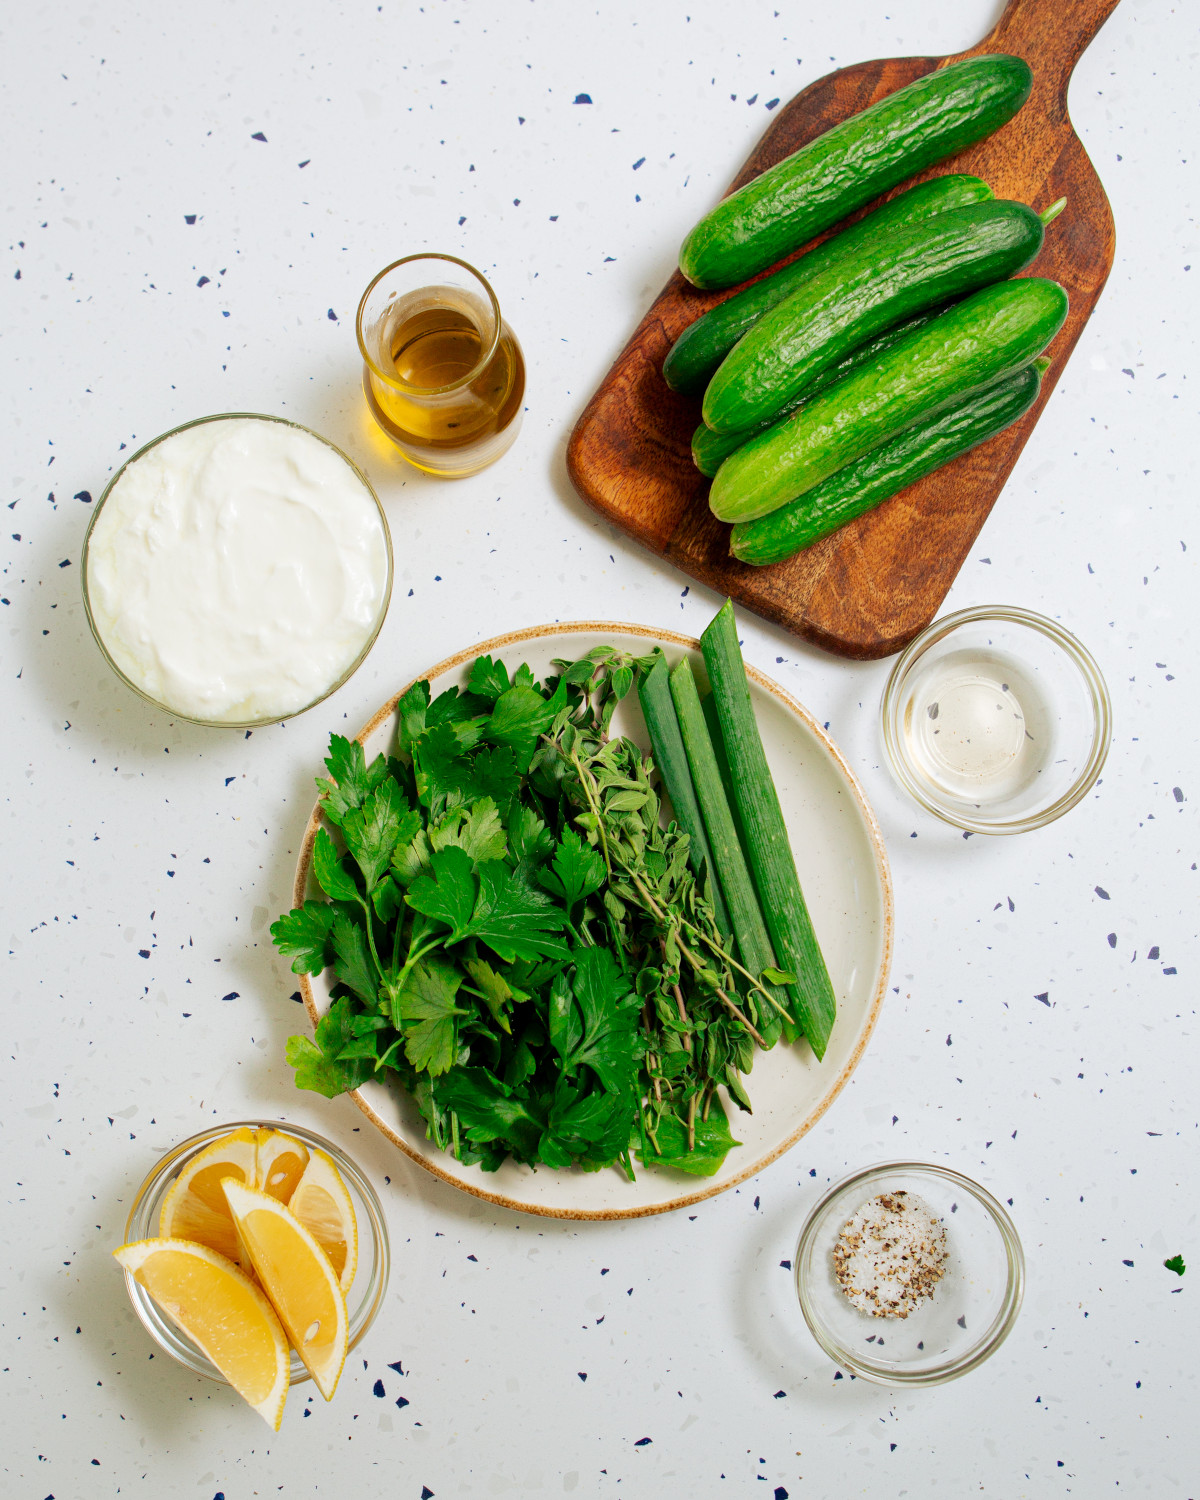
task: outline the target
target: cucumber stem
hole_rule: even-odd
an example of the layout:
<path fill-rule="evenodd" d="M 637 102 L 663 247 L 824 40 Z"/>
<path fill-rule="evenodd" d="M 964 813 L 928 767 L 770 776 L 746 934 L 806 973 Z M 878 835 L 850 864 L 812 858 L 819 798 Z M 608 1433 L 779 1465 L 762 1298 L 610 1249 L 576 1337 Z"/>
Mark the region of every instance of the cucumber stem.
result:
<path fill-rule="evenodd" d="M 1067 204 L 1067 197 L 1061 197 L 1044 210 L 1039 216 L 1044 227 L 1048 226 L 1065 208 Z"/>

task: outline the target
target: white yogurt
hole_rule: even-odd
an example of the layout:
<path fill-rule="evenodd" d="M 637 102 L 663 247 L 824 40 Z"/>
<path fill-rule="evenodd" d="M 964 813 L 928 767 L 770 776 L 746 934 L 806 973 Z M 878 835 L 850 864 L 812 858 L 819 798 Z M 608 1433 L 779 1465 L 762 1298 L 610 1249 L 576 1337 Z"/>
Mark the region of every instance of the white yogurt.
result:
<path fill-rule="evenodd" d="M 337 451 L 309 432 L 270 419 L 249 417 L 204 422 L 166 438 L 126 467 L 108 494 L 90 535 L 86 581 L 95 628 L 120 672 L 149 697 L 182 715 L 217 722 L 267 721 L 299 711 L 321 696 L 354 664 L 375 629 L 388 594 L 388 548 L 383 519 L 370 491 Z"/>

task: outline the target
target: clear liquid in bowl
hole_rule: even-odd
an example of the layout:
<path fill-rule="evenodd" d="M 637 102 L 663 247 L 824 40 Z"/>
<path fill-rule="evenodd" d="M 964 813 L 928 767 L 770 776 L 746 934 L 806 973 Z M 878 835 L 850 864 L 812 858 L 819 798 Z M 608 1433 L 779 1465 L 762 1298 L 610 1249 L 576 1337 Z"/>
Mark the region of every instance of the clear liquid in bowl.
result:
<path fill-rule="evenodd" d="M 1050 765 L 1054 740 L 1050 710 L 1035 679 L 1010 656 L 990 651 L 957 651 L 928 662 L 913 674 L 901 723 L 912 768 L 938 798 L 950 798 L 978 807 L 1024 800 Z"/>

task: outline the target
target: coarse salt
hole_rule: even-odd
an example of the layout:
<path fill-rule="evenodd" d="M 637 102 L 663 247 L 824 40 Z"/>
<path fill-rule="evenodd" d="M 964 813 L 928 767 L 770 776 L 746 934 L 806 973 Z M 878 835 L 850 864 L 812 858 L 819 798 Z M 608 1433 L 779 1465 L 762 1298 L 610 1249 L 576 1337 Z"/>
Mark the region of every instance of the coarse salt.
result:
<path fill-rule="evenodd" d="M 833 1250 L 834 1272 L 842 1291 L 857 1310 L 874 1317 L 906 1318 L 925 1300 L 930 1298 L 945 1270 L 947 1243 L 945 1226 L 921 1197 L 903 1190 L 895 1190 L 865 1201 L 844 1225 Z"/>

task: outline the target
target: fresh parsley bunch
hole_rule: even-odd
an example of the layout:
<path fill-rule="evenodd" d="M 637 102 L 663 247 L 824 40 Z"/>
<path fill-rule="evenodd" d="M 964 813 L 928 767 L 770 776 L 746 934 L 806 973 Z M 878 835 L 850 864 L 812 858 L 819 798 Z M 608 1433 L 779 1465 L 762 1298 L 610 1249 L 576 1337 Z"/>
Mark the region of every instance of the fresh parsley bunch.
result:
<path fill-rule="evenodd" d="M 559 675 L 540 685 L 525 664 L 510 678 L 504 663 L 483 655 L 473 665 L 465 693 L 452 688 L 431 701 L 428 682 L 416 682 L 399 700 L 396 752 L 367 764 L 361 744 L 333 735 L 320 790 L 325 820 L 314 844 L 312 870 L 324 895 L 281 917 L 270 931 L 297 973 L 334 972 L 333 1002 L 312 1037 L 290 1037 L 286 1053 L 299 1085 L 332 1097 L 373 1077 L 396 1078 L 416 1102 L 432 1140 L 461 1159 L 494 1170 L 509 1156 L 529 1165 L 633 1168 L 631 1157 L 705 1176 L 716 1171 L 734 1142 L 717 1088 L 748 1110 L 744 1084 L 756 1044 L 768 1047 L 789 1027 L 760 977 L 741 969 L 717 926 L 704 871 L 692 869 L 688 836 L 673 823 L 662 828 L 652 764 L 632 741 L 608 737 L 613 710 L 654 658 L 634 658 L 600 645 L 581 661 L 554 663 Z"/>

